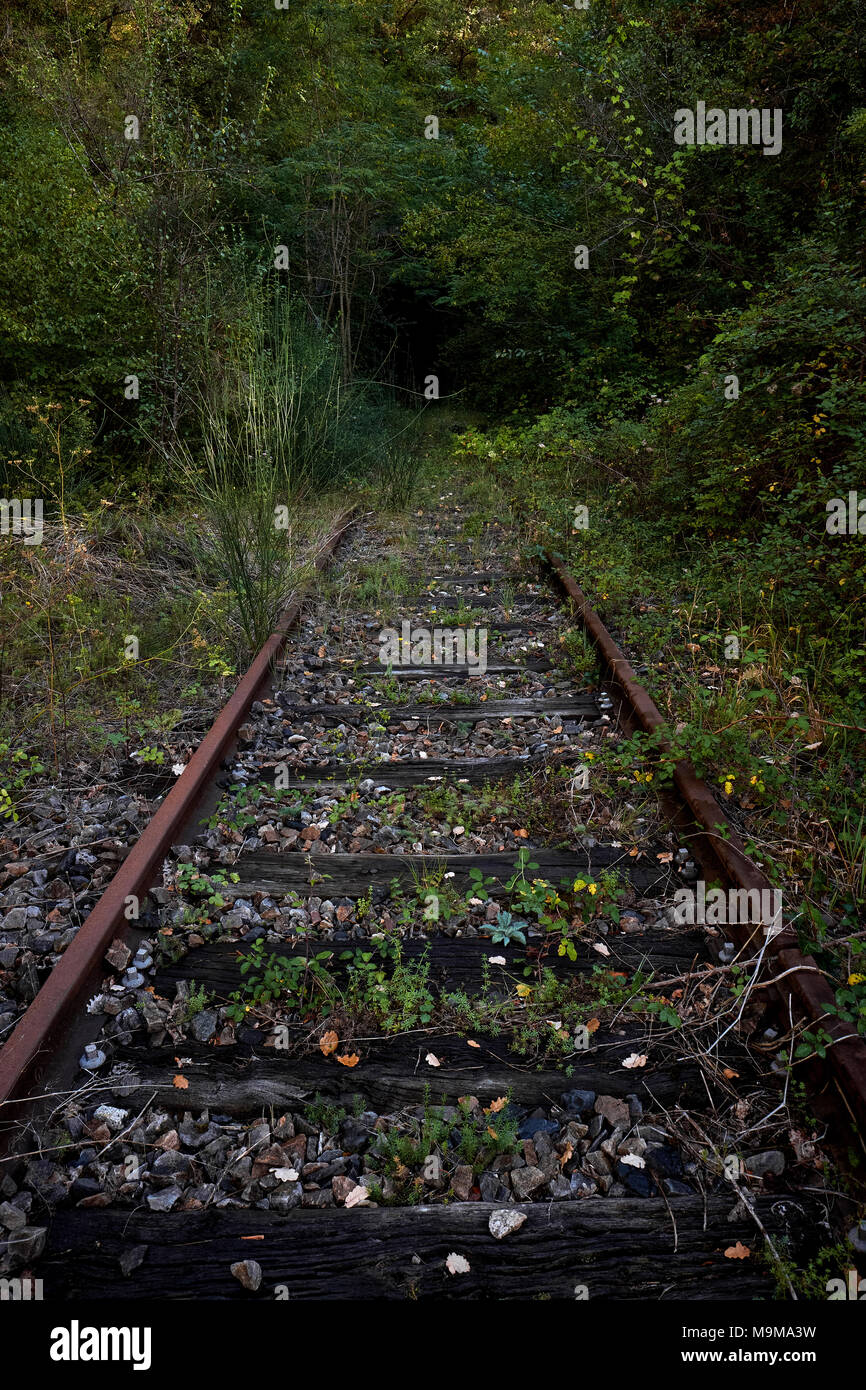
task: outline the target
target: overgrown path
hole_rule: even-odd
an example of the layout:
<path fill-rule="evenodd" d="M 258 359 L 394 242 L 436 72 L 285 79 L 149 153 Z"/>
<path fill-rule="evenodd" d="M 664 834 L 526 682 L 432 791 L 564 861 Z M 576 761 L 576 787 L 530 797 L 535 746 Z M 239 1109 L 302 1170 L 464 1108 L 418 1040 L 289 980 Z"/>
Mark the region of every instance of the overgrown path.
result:
<path fill-rule="evenodd" d="M 587 655 L 550 588 L 521 561 L 517 536 L 495 521 L 483 523 L 453 497 L 433 498 L 404 536 L 368 519 L 355 530 L 293 636 L 271 696 L 254 704 L 213 814 L 188 845 L 177 845 L 153 899 L 137 973 L 120 954 L 91 1006 L 105 1060 L 63 1097 L 3 1191 L 19 1230 L 17 1264 L 35 1268 L 50 1298 L 508 1298 L 745 1299 L 789 1293 L 791 1273 L 831 1236 L 832 1195 L 823 1195 L 819 1152 L 792 1121 L 772 1033 L 728 988 L 731 975 L 716 966 L 720 933 L 677 923 L 672 893 L 699 871 L 659 816 L 651 790 L 612 775 L 619 736 Z"/>

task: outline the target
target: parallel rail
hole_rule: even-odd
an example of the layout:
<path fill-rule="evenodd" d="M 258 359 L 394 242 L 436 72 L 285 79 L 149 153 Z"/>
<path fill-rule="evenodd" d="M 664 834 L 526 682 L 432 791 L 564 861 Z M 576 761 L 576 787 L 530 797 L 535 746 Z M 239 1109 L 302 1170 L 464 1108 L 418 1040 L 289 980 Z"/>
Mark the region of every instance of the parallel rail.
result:
<path fill-rule="evenodd" d="M 382 1296 L 392 1276 L 369 1263 L 367 1242 L 384 1240 L 399 1267 L 418 1249 L 426 1252 L 420 1292 L 437 1296 L 457 1286 L 441 1275 L 439 1246 L 453 1228 L 476 1252 L 478 1288 L 494 1296 L 513 1296 L 520 1283 L 520 1260 L 489 1252 L 489 1203 L 453 1205 L 410 1208 L 407 1226 L 398 1211 L 354 1212 L 333 1249 L 327 1244 L 345 1218 L 342 1213 L 299 1211 L 286 1226 L 276 1212 L 255 1213 L 266 1235 L 245 1237 L 245 1214 L 222 1211 L 212 1230 L 208 1213 L 57 1212 L 49 1266 L 63 1282 L 65 1237 L 91 1266 L 92 1287 L 107 1296 L 111 1278 L 102 1247 L 121 1250 L 132 1229 L 142 1244 L 154 1243 L 154 1266 L 141 1276 L 146 1295 L 122 1287 L 113 1297 L 160 1295 L 167 1271 L 190 1258 L 199 1228 L 203 1237 L 195 1278 L 217 1298 L 238 1239 L 264 1239 L 291 1289 L 308 1298 L 333 1265 L 329 1296 Z M 179 843 L 215 784 L 253 702 L 270 679 L 303 600 L 289 606 L 186 767 L 0 1052 L 0 1143 L 12 1148 L 16 1125 L 50 1088 L 44 1083 L 72 1062 L 70 1028 L 105 971 L 103 957 L 113 938 L 134 932 L 124 913 L 130 897 L 142 899 L 157 882 L 166 854 Z M 203 1069 L 193 1060 L 180 1098 L 172 1082 L 174 1044 L 167 1043 L 135 1061 L 136 1074 L 116 1088 L 136 1108 L 157 1096 L 168 1109 L 181 1105 L 245 1114 L 258 1103 L 278 1111 L 321 1085 L 323 1057 L 298 1058 L 288 1073 L 278 1057 L 218 1048 Z M 778 1005 L 813 1023 L 820 1020 L 835 1041 L 828 1051 L 829 1072 L 847 1116 L 861 1135 L 866 1124 L 866 1045 L 825 1012 L 833 994 L 814 962 L 800 952 L 790 929 L 767 938 L 759 925 L 725 926 L 728 937 L 750 960 L 762 947 Z M 614 1197 L 549 1209 L 548 1217 L 527 1202 L 527 1241 L 545 1263 L 556 1257 L 555 1243 L 577 1237 L 619 1251 L 598 1292 L 617 1297 L 616 1267 L 636 1248 L 665 1263 L 657 1245 L 656 1219 L 648 1209 L 639 1239 L 628 1232 L 641 1201 Z M 662 800 L 710 880 L 750 891 L 772 890 L 768 878 L 753 864 L 707 784 L 685 760 L 674 769 L 675 797 Z M 465 764 L 457 756 L 419 761 L 310 765 L 290 785 L 320 788 L 338 786 L 341 768 L 405 785 L 450 780 L 475 782 L 483 766 L 490 781 L 507 772 L 569 762 L 562 748 L 537 757 L 529 746 L 521 756 Z M 596 647 L 620 727 L 650 733 L 663 728 L 664 719 L 560 557 L 549 555 L 550 567 Z M 416 1106 L 425 1094 L 426 1077 L 418 1074 L 417 1038 L 370 1038 L 363 1087 L 382 1113 L 392 1104 Z M 436 855 L 341 852 L 319 860 L 333 895 L 361 896 L 372 879 L 411 878 Z M 728 1198 L 711 1194 L 703 1227 L 695 1213 L 701 1203 L 679 1193 L 670 1199 L 683 1224 L 683 1257 L 694 1245 L 695 1264 L 671 1267 L 672 1283 L 685 1298 L 701 1277 L 700 1251 L 725 1245 Z M 435 1081 L 455 1097 L 469 1085 L 484 1102 L 503 1095 L 503 1072 L 497 1048 L 489 1076 L 479 1058 L 449 1060 L 451 1034 L 423 1043 L 444 1057 Z M 275 896 L 303 887 L 306 855 L 250 854 L 237 861 L 243 890 Z M 639 1089 L 640 1076 L 610 1074 L 633 1045 L 609 1038 L 606 1056 L 581 1066 L 580 1083 L 598 1091 L 603 1102 Z M 621 964 L 641 966 L 648 951 L 686 971 L 708 945 L 659 933 L 624 943 Z M 480 941 L 435 939 L 430 956 L 442 976 L 472 987 L 484 956 Z M 556 1067 L 542 1072 L 518 1067 L 507 1083 L 519 1104 L 561 1094 L 566 1078 Z M 279 698 L 280 710 L 306 722 L 337 720 L 350 727 L 371 710 L 359 705 L 306 702 Z M 510 853 L 442 856 L 440 868 L 463 883 L 471 867 L 504 882 Z M 400 716 L 408 721 L 422 713 L 426 725 L 472 723 L 465 706 L 405 705 Z M 537 701 L 489 701 L 472 712 L 479 719 L 520 719 Z M 657 1072 L 647 1093 L 662 1107 L 678 1105 L 682 1078 Z M 211 974 L 224 989 L 235 965 L 236 943 L 211 945 Z M 535 849 L 543 873 L 571 872 L 577 862 L 570 850 Z M 632 888 L 654 893 L 666 874 L 653 862 L 631 865 Z M 314 559 L 321 570 L 353 522 L 345 514 Z M 592 700 L 563 700 L 546 692 L 546 713 L 578 715 Z M 342 1096 L 346 1075 L 333 1066 L 324 1083 L 325 1095 Z M 321 1250 L 322 1269 L 310 1268 L 302 1236 L 307 1230 Z M 751 1217 L 771 1220 L 772 1199 L 759 1193 Z M 596 845 L 594 861 L 603 868 L 618 858 L 613 846 Z M 597 959 L 584 941 L 573 971 L 590 970 Z M 546 660 L 530 659 L 521 668 L 502 661 L 499 671 L 546 669 Z M 743 1285 L 760 1297 L 763 1276 L 751 1270 Z M 407 959 L 431 943 L 409 939 L 405 947 Z M 84 1230 L 86 1221 L 99 1223 L 99 1240 Z M 172 967 L 162 967 L 162 982 L 173 983 Z M 624 1228 L 610 1229 L 621 1212 Z"/>

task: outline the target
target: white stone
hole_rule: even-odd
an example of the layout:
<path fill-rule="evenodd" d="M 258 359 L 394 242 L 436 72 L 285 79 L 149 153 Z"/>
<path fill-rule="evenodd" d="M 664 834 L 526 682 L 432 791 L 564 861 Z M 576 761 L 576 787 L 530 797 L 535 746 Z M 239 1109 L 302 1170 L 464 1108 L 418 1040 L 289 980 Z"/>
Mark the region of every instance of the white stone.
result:
<path fill-rule="evenodd" d="M 520 1229 L 526 1220 L 526 1214 L 506 1207 L 493 1212 L 489 1219 L 489 1231 L 497 1240 L 501 1240 L 510 1234 Z"/>

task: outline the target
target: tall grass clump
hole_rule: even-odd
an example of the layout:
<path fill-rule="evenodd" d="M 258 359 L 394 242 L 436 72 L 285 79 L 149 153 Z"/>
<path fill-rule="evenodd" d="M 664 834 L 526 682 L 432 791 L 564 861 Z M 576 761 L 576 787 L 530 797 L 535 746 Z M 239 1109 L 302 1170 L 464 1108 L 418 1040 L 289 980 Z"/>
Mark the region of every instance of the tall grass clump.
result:
<path fill-rule="evenodd" d="M 190 440 L 174 440 L 170 450 L 185 498 L 206 512 L 228 583 L 234 595 L 237 621 L 250 648 L 258 648 L 273 630 L 297 578 L 291 520 L 300 504 L 310 505 L 325 495 L 378 478 L 385 501 L 402 505 L 407 499 L 415 476 L 417 432 L 413 418 L 394 403 L 385 390 L 370 383 L 346 382 L 335 336 L 310 320 L 305 308 L 282 291 L 257 282 L 245 283 L 232 327 L 225 329 L 225 313 L 206 313 L 200 384 L 195 397 L 195 420 Z"/>
<path fill-rule="evenodd" d="M 206 514 L 235 604 L 235 617 L 250 649 L 258 648 L 272 631 L 297 578 L 291 519 L 299 503 L 344 481 L 351 461 L 351 390 L 343 382 L 338 353 L 330 335 L 311 326 L 302 307 L 294 305 L 285 294 L 247 284 L 235 323 L 227 332 L 218 313 L 208 314 L 192 438 L 174 441 L 169 449 L 184 498 Z"/>

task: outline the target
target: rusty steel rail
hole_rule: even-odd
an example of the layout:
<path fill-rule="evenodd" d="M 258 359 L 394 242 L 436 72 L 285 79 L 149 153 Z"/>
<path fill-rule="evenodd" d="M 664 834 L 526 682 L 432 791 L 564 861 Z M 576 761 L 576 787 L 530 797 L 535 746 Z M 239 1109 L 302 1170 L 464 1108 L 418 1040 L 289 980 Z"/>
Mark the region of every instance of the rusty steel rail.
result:
<path fill-rule="evenodd" d="M 13 1116 L 13 1102 L 23 1099 L 34 1085 L 38 1086 L 71 1014 L 81 1005 L 102 972 L 103 955 L 115 936 L 135 925 L 124 918 L 128 898 L 143 898 L 154 884 L 166 852 L 198 808 L 219 769 L 252 702 L 271 673 L 272 665 L 300 612 L 304 594 L 299 595 L 281 614 L 273 634 L 265 642 L 176 782 L 86 918 L 75 937 L 39 991 L 0 1052 L 0 1120 L 5 1125 Z M 323 569 L 355 517 L 354 508 L 342 514 L 335 528 L 314 556 L 314 569 Z"/>
<path fill-rule="evenodd" d="M 866 1134 L 866 1042 L 827 1010 L 835 1004 L 833 991 L 812 957 L 801 953 L 794 932 L 789 927 L 766 939 L 765 959 L 778 979 L 773 988 L 786 1009 L 789 1004 L 812 1024 L 820 1023 L 832 1040 L 826 1055 L 839 1094 L 862 1139 Z M 703 867 L 715 872 L 722 881 L 741 889 L 773 892 L 771 881 L 747 856 L 741 840 L 707 783 L 697 776 L 690 762 L 682 759 L 674 768 L 675 786 L 701 833 Z M 636 676 L 632 667 L 558 554 L 546 552 L 547 561 L 571 600 L 579 620 L 594 643 L 603 662 L 606 678 L 629 726 L 651 733 L 666 727 L 663 716 Z M 725 925 L 725 932 L 740 950 L 754 945 L 761 926 L 748 924 Z"/>

